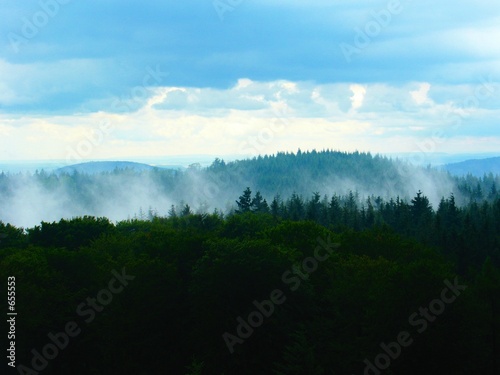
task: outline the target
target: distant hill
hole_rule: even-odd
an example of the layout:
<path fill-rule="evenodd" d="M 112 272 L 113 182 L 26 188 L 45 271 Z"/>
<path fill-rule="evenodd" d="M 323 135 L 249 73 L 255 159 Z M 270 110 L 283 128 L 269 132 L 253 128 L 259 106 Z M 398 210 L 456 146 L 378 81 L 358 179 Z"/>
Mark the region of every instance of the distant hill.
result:
<path fill-rule="evenodd" d="M 123 170 L 128 169 L 136 171 L 146 171 L 156 169 L 152 166 L 147 164 L 133 162 L 123 161 L 100 161 L 98 162 L 89 162 L 72 165 L 59 168 L 55 171 L 58 174 L 62 173 L 66 173 L 70 174 L 76 171 L 76 172 L 90 174 L 96 174 L 106 172 L 111 172 L 115 170 Z"/>
<path fill-rule="evenodd" d="M 38 224 L 41 220 L 50 221 L 85 215 L 104 216 L 117 221 L 129 218 L 136 214 L 140 217 L 146 217 L 150 211 L 166 216 L 174 204 L 179 213 L 187 208 L 194 212 L 212 212 L 216 209 L 225 214 L 232 212 L 240 195 L 248 186 L 255 195 L 257 190 L 270 205 L 274 199 L 279 206 L 288 198 L 294 197 L 293 202 L 315 199 L 324 203 L 342 197 L 344 203 L 363 205 L 365 209 L 382 204 L 382 199 L 398 201 L 398 197 L 410 203 L 420 189 L 436 209 L 442 198 L 453 194 L 459 206 L 473 200 L 493 199 L 500 186 L 500 174 L 484 178 L 452 176 L 445 169 L 414 166 L 407 162 L 362 152 L 349 153 L 330 150 L 303 152 L 284 152 L 229 162 L 216 158 L 210 166 L 204 167 L 199 163 L 192 163 L 184 169 L 176 168 L 159 168 L 146 163 L 115 161 L 89 162 L 62 167 L 53 172 L 5 174 L 0 173 L 0 220 L 26 227 Z M 499 157 L 489 162 L 497 168 Z M 486 170 L 476 167 L 475 174 L 481 174 Z M 173 162 L 160 165 L 172 165 L 177 163 Z M 366 199 L 371 196 L 370 204 Z"/>
<path fill-rule="evenodd" d="M 464 175 L 471 174 L 477 177 L 481 177 L 485 174 L 491 173 L 500 175 L 500 157 L 492 157 L 494 158 L 466 160 L 462 162 L 447 164 L 444 167 L 444 169 L 455 175 Z"/>

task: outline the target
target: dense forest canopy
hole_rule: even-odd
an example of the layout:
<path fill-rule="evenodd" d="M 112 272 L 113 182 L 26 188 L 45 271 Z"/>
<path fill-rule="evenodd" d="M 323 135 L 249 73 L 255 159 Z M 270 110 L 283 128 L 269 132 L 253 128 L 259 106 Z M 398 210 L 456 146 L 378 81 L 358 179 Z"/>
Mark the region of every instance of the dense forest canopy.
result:
<path fill-rule="evenodd" d="M 500 196 L 458 207 L 453 196 L 443 199 L 435 211 L 424 194 L 419 192 L 408 202 L 396 199 L 367 201 L 360 206 L 354 195 L 323 197 L 318 192 L 305 200 L 296 194 L 269 202 L 247 187 L 234 200 L 237 208 L 232 214 L 194 214 L 186 204 L 181 211 L 173 207 L 167 217 L 153 216 L 149 220 L 131 219 L 114 224 L 105 218 L 85 217 L 43 223 L 25 230 L 8 224 L 0 223 L 0 276 L 17 275 L 17 308 L 23 316 L 18 325 L 17 349 L 20 374 L 32 374 L 34 366 L 48 374 L 146 374 L 162 372 L 187 375 L 214 374 L 375 374 L 383 368 L 392 374 L 493 373 L 498 369 L 500 326 Z M 57 339 L 62 344 L 55 359 L 45 348 Z"/>
<path fill-rule="evenodd" d="M 0 174 L 1 207 L 13 210 L 1 215 L 38 213 L 59 215 L 63 206 L 74 217 L 42 220 L 32 225 L 20 226 L 6 220 L 0 221 L 0 278 L 16 275 L 16 308 L 19 313 L 16 340 L 18 374 L 135 374 L 167 373 L 187 375 L 262 374 L 284 375 L 297 374 L 443 374 L 500 373 L 500 209 L 499 176 L 458 177 L 430 168 L 419 168 L 371 154 L 323 151 L 260 157 L 231 163 L 217 159 L 207 169 L 194 165 L 184 172 L 155 169 L 150 171 L 117 170 L 106 174 Z M 87 212 L 106 212 L 111 209 L 129 218 L 124 220 L 83 214 Z M 36 200 L 41 197 L 53 199 L 42 204 Z M 12 201 L 29 193 L 25 201 Z"/>

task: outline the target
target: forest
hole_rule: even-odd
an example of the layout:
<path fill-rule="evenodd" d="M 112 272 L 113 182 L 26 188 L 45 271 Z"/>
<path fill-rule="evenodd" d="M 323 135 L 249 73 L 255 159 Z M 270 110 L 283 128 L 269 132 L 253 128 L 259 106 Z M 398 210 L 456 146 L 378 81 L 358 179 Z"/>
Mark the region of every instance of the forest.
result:
<path fill-rule="evenodd" d="M 83 216 L 47 222 L 26 228 L 0 222 L 0 277 L 15 276 L 17 323 L 16 333 L 17 374 L 143 374 L 162 373 L 187 375 L 258 374 L 291 375 L 298 374 L 494 374 L 500 371 L 500 196 L 493 182 L 486 191 L 484 184 L 491 183 L 487 176 L 466 185 L 466 179 L 457 180 L 461 204 L 451 191 L 434 208 L 424 190 L 416 190 L 411 198 L 371 195 L 363 197 L 353 190 L 343 194 L 315 191 L 305 196 L 295 192 L 267 198 L 256 187 L 243 185 L 232 199 L 234 209 L 229 212 L 197 212 L 186 202 L 173 203 L 165 216 L 151 210 L 140 217 L 114 222 L 105 217 Z M 219 163 L 210 168 L 226 168 Z"/>
<path fill-rule="evenodd" d="M 0 215 L 1 375 L 500 375 L 500 1 L 346 0 L 156 0 L 150 1 L 0 0 Z"/>
<path fill-rule="evenodd" d="M 88 215 L 99 217 L 105 216 L 114 222 L 136 217 L 145 219 L 150 211 L 155 215 L 166 216 L 172 205 L 188 204 L 195 213 L 231 213 L 235 207 L 235 199 L 247 185 L 258 192 L 270 203 L 276 195 L 289 198 L 294 194 L 308 198 L 315 192 L 320 192 L 322 196 L 344 196 L 352 192 L 363 202 L 369 197 L 375 198 L 379 197 L 388 201 L 399 197 L 409 202 L 419 190 L 424 192 L 436 210 L 442 197 L 449 198 L 453 193 L 457 205 L 462 206 L 472 201 L 481 202 L 495 196 L 500 183 L 500 175 L 486 174 L 480 178 L 470 175 L 456 176 L 434 167 L 417 167 L 403 161 L 363 152 L 350 153 L 330 150 L 298 152 L 283 152 L 230 162 L 218 158 L 206 168 L 194 163 L 185 170 L 155 168 L 151 170 L 136 171 L 120 168 L 108 172 L 90 173 L 56 171 L 48 172 L 41 170 L 33 174 L 23 173 L 0 173 L 0 220 L 21 227 L 31 227 L 41 222 Z"/>

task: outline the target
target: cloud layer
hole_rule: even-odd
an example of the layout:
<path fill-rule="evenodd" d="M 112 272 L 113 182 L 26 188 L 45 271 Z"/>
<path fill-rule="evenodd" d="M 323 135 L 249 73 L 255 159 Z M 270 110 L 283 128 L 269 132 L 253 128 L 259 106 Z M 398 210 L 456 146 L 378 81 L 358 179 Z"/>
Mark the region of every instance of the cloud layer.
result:
<path fill-rule="evenodd" d="M 443 2 L 393 0 L 345 2 L 316 0 L 297 4 L 280 0 L 260 1 L 149 1 L 145 3 L 112 0 L 79 2 L 64 0 L 45 0 L 23 3 L 7 0 L 0 10 L 0 144 L 0 160 L 53 158 L 64 159 L 79 147 L 86 158 L 103 158 L 196 153 L 225 154 L 243 154 L 326 147 L 349 150 L 360 149 L 378 152 L 413 152 L 423 148 L 431 152 L 486 152 L 500 149 L 497 120 L 500 101 L 500 47 L 496 42 L 500 37 L 500 5 L 487 1 Z M 102 122 L 110 124 L 109 132 L 102 130 Z"/>
<path fill-rule="evenodd" d="M 424 154 L 436 152 L 496 152 L 500 145 L 497 127 L 500 103 L 495 94 L 500 88 L 491 82 L 480 83 L 476 86 L 434 86 L 426 82 L 418 82 L 395 86 L 384 84 L 322 84 L 284 81 L 256 82 L 249 79 L 242 79 L 228 89 L 176 87 L 156 87 L 145 90 L 147 96 L 120 101 L 114 107 L 138 107 L 132 111 L 123 112 L 110 110 L 92 113 L 12 116 L 0 115 L 0 159 L 66 159 L 70 162 L 101 158 L 199 154 L 225 155 L 232 154 L 244 156 L 275 152 L 279 150 L 315 149 L 369 150 L 376 152 L 414 152 Z"/>

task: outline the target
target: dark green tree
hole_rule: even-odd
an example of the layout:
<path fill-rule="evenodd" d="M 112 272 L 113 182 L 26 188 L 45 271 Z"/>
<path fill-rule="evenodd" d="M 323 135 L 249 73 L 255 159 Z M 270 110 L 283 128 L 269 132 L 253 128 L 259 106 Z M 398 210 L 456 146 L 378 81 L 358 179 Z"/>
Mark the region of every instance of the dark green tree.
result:
<path fill-rule="evenodd" d="M 238 208 L 235 212 L 240 213 L 250 212 L 252 207 L 252 193 L 249 187 L 247 187 L 244 191 L 242 195 L 240 196 L 238 201 L 236 201 Z"/>
<path fill-rule="evenodd" d="M 418 191 L 417 194 L 411 201 L 410 211 L 412 223 L 412 232 L 417 238 L 422 239 L 429 240 L 431 232 L 432 223 L 433 215 L 433 211 L 428 198 L 420 191 Z"/>
<path fill-rule="evenodd" d="M 269 213 L 269 207 L 267 201 L 264 199 L 259 191 L 257 191 L 254 198 L 252 199 L 251 204 L 251 210 L 252 212 L 261 213 Z"/>

